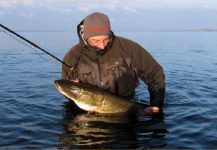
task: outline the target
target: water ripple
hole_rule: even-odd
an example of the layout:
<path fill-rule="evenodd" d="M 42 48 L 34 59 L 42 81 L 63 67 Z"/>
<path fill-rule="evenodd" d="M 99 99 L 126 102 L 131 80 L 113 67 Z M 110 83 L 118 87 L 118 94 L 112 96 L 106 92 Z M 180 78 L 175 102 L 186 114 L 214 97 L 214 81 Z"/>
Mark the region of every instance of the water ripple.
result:
<path fill-rule="evenodd" d="M 132 37 L 151 52 L 154 58 L 156 58 L 163 67 L 166 75 L 166 94 L 164 110 L 164 115 L 159 118 L 157 117 L 140 116 L 132 119 L 120 117 L 114 117 L 95 115 L 89 116 L 67 101 L 64 97 L 53 88 L 53 81 L 60 78 L 61 64 L 48 60 L 46 56 L 37 54 L 28 48 L 0 35 L 1 46 L 0 51 L 0 58 L 1 62 L 0 71 L 0 83 L 1 87 L 0 92 L 1 97 L 0 110 L 0 132 L 0 148 L 5 149 L 77 149 L 81 148 L 106 149 L 148 149 L 152 148 L 169 149 L 216 149 L 217 130 L 217 107 L 216 109 L 217 88 L 216 84 L 217 78 L 216 39 L 217 33 L 204 32 L 121 32 L 127 37 Z M 25 34 L 29 37 L 37 40 L 51 49 L 53 54 L 62 58 L 67 49 L 72 46 L 71 39 L 71 33 L 36 33 L 26 32 Z M 143 82 L 140 82 L 135 94 L 135 99 L 149 104 L 149 94 Z M 63 37 L 60 41 L 58 37 Z M 76 37 L 72 37 L 75 42 Z"/>

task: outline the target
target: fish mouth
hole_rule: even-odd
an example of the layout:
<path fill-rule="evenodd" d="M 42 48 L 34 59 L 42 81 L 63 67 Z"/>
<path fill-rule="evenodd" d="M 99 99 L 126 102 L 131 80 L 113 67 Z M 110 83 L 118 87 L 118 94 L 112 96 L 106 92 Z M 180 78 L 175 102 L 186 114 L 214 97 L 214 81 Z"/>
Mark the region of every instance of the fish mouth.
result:
<path fill-rule="evenodd" d="M 59 90 L 63 90 L 62 89 L 57 80 L 55 80 L 53 86 Z"/>
<path fill-rule="evenodd" d="M 54 82 L 53 86 L 60 92 L 65 95 L 65 92 L 62 91 L 64 91 L 62 87 L 63 86 L 59 86 L 61 85 L 57 82 L 59 81 L 54 81 Z"/>
<path fill-rule="evenodd" d="M 75 100 L 77 96 L 78 95 L 74 94 L 76 93 L 71 90 L 70 92 L 68 91 L 69 87 L 65 86 L 64 87 L 64 82 L 63 84 L 57 80 L 55 80 L 53 86 L 61 93 L 65 96 L 70 99 Z"/>

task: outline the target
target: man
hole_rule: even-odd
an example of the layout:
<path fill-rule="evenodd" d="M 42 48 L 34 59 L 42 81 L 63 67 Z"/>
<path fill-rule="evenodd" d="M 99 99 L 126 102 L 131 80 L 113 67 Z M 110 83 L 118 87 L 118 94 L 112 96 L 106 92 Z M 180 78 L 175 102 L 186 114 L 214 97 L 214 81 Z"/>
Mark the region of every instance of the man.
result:
<path fill-rule="evenodd" d="M 164 73 L 162 68 L 154 58 L 143 48 L 137 43 L 123 37 L 115 36 L 111 30 L 109 18 L 104 14 L 96 12 L 89 15 L 77 26 L 77 30 L 80 41 L 77 45 L 73 46 L 65 55 L 63 61 L 73 66 L 76 69 L 73 71 L 63 65 L 62 68 L 62 79 L 72 80 L 76 82 L 81 82 L 91 84 L 107 90 L 118 95 L 124 96 L 126 97 L 132 94 L 138 84 L 139 78 L 147 84 L 150 95 L 150 102 L 151 106 L 143 110 L 149 114 L 158 113 L 162 109 L 164 101 L 165 89 L 165 80 Z"/>

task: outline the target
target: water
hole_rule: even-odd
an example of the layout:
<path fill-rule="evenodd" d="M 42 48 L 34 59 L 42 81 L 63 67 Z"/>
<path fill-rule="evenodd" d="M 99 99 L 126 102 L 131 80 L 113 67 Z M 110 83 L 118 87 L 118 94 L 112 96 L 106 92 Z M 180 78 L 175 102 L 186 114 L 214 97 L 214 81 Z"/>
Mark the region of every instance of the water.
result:
<path fill-rule="evenodd" d="M 52 86 L 53 81 L 60 78 L 61 65 L 59 62 L 53 61 L 46 55 L 37 50 L 33 50 L 19 43 L 1 32 L 0 35 L 0 83 L 1 87 L 0 92 L 1 97 L 0 110 L 0 147 L 12 149 L 49 148 L 71 149 L 82 148 L 133 148 L 137 149 L 148 148 L 191 148 L 200 149 L 217 148 L 216 144 L 217 140 L 217 100 L 216 88 L 217 78 L 217 55 L 216 51 L 217 43 L 217 32 L 119 32 L 117 34 L 127 37 L 136 41 L 146 48 L 161 64 L 164 68 L 166 76 L 167 91 L 163 116 L 159 116 L 153 117 L 143 116 L 133 119 L 121 117 L 116 117 L 96 115 L 88 115 L 79 111 L 70 103 Z M 64 54 L 71 46 L 77 42 L 77 37 L 71 33 L 63 32 L 21 32 L 20 34 L 30 39 L 56 56 L 62 58 Z M 136 91 L 137 98 L 142 99 L 148 104 L 148 95 L 145 84 L 141 84 Z"/>

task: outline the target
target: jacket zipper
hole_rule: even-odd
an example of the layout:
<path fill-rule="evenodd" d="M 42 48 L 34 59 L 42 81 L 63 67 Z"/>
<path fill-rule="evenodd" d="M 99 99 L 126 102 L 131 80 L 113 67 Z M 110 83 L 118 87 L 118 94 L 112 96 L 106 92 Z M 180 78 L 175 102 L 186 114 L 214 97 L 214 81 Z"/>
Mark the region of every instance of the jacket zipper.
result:
<path fill-rule="evenodd" d="M 102 79 L 103 78 L 102 73 L 102 67 L 101 67 L 99 62 L 99 58 L 97 56 L 97 62 L 99 73 L 100 86 L 103 86 Z"/>
<path fill-rule="evenodd" d="M 118 89 L 119 89 L 117 81 L 117 77 L 115 73 L 115 68 L 112 68 L 112 72 L 114 79 L 115 93 L 116 94 L 118 95 L 119 93 Z"/>

